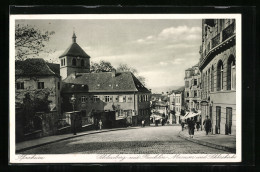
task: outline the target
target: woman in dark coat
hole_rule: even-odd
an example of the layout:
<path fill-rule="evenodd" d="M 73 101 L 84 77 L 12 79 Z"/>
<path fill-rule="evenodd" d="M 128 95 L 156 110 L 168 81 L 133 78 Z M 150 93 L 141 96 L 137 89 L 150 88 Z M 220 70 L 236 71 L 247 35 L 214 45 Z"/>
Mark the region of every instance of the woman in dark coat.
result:
<path fill-rule="evenodd" d="M 188 119 L 188 122 L 189 134 L 192 139 L 194 135 L 195 124 L 195 122 L 192 117 L 189 121 Z"/>

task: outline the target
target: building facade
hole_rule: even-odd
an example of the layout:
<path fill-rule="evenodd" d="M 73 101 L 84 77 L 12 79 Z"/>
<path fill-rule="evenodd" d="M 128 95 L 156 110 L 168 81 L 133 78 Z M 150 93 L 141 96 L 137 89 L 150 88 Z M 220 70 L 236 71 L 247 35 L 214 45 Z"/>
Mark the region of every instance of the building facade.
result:
<path fill-rule="evenodd" d="M 16 96 L 15 100 L 17 105 L 22 104 L 25 94 L 29 93 L 31 100 L 39 99 L 43 99 L 46 94 L 48 95 L 48 100 L 50 103 L 48 108 L 52 111 L 57 111 L 60 115 L 60 104 L 61 78 L 59 74 L 59 64 L 48 63 L 42 59 L 38 58 L 33 59 L 27 59 L 23 61 L 16 61 L 15 66 L 16 64 L 15 71 L 15 80 L 16 84 L 15 91 Z"/>
<path fill-rule="evenodd" d="M 130 72 L 117 72 L 114 70 L 110 72 L 90 73 L 90 66 L 89 61 L 90 57 L 84 52 L 76 42 L 75 33 L 72 38 L 73 42 L 71 46 L 60 56 L 61 67 L 60 69 L 63 80 L 62 92 L 63 108 L 64 112 L 72 110 L 70 100 L 73 94 L 76 99 L 74 110 L 81 111 L 83 116 L 85 117 L 90 124 L 96 123 L 98 113 L 113 111 L 115 111 L 116 119 L 127 119 L 131 125 L 140 125 L 142 120 L 145 120 L 145 124 L 149 126 L 150 116 L 150 91 Z"/>
<path fill-rule="evenodd" d="M 201 72 L 202 82 L 202 122 L 207 114 L 212 121 L 212 134 L 227 134 L 236 135 L 236 43 L 235 45 L 236 34 L 235 19 L 206 19 L 202 21 L 202 44 L 200 50 L 201 56 L 199 66 Z"/>
<path fill-rule="evenodd" d="M 177 90 L 173 90 L 169 95 L 169 106 L 170 116 L 172 119 L 172 123 L 177 124 L 179 124 L 181 121 L 182 115 L 184 108 L 184 91 L 185 87 L 182 87 Z"/>
<path fill-rule="evenodd" d="M 193 66 L 193 67 L 186 70 L 185 71 L 185 79 L 184 77 L 185 83 L 185 93 L 184 91 L 185 100 L 186 110 L 200 110 L 201 94 L 201 73 L 200 73 L 198 65 Z"/>

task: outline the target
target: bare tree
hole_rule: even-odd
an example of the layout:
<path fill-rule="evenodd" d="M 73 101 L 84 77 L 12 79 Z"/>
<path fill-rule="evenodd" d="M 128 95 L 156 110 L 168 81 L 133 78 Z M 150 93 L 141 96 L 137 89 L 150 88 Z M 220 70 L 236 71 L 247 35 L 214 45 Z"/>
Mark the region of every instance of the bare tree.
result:
<path fill-rule="evenodd" d="M 46 49 L 46 44 L 49 40 L 50 36 L 54 34 L 56 32 L 52 31 L 50 32 L 48 31 L 44 32 L 33 26 L 27 25 L 21 25 L 17 24 L 15 27 L 15 59 L 18 60 L 24 60 L 29 57 L 33 57 L 37 56 L 42 52 L 49 53 L 54 50 Z"/>
<path fill-rule="evenodd" d="M 120 64 L 118 68 L 117 67 L 117 71 L 124 72 L 132 72 L 141 83 L 145 86 L 145 79 L 144 77 L 139 75 L 137 69 L 131 67 L 126 64 Z"/>

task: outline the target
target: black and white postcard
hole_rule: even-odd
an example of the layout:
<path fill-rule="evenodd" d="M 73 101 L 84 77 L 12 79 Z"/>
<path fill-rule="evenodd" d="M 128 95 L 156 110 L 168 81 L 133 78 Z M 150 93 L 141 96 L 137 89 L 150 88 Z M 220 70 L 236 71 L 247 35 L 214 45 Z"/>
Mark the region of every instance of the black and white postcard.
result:
<path fill-rule="evenodd" d="M 101 163 L 166 162 L 170 163 L 181 162 L 241 162 L 241 26 L 241 14 L 107 14 L 27 15 L 10 15 L 10 76 L 10 100 L 9 104 L 10 114 L 10 163 Z"/>

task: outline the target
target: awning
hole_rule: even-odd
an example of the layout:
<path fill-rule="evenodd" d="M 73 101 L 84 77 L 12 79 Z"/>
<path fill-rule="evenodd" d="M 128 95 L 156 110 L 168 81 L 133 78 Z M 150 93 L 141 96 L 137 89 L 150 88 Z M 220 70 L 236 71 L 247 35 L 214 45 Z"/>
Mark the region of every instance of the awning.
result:
<path fill-rule="evenodd" d="M 158 115 L 153 114 L 149 117 L 151 118 L 155 118 L 155 120 L 163 119 L 162 118 L 162 117 Z"/>
<path fill-rule="evenodd" d="M 198 113 L 191 112 L 187 112 L 184 117 L 184 119 L 185 119 L 197 116 L 201 114 L 201 111 L 196 112 Z"/>

